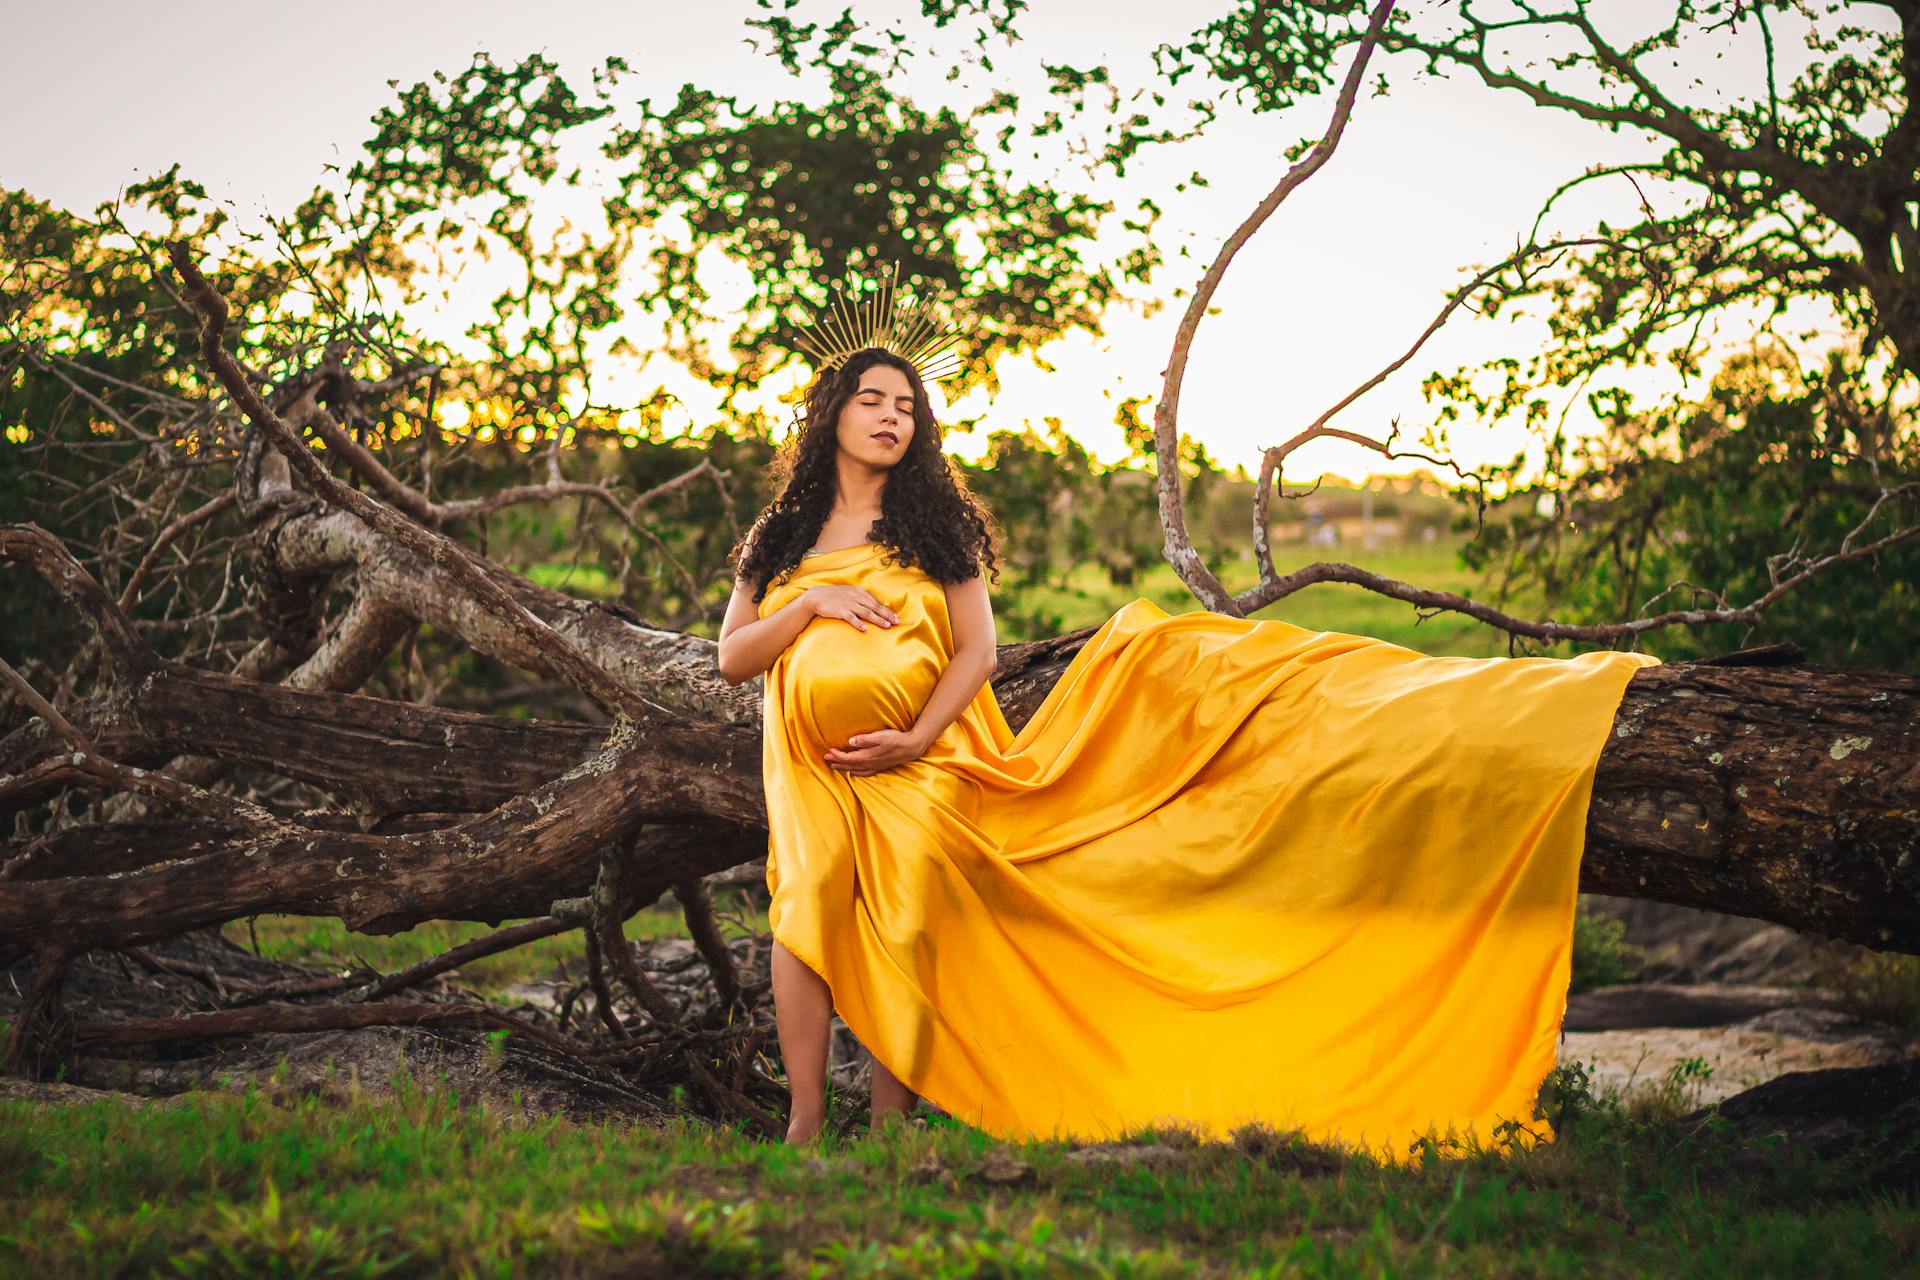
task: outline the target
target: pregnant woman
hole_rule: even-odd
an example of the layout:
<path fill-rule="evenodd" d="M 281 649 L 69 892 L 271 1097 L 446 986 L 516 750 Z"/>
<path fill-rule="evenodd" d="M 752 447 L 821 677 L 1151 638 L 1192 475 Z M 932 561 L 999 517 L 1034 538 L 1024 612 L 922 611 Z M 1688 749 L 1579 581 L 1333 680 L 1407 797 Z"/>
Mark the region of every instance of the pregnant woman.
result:
<path fill-rule="evenodd" d="M 1601 651 L 1570 658 L 1433 658 L 1377 639 L 1199 611 L 1173 616 L 1139 597 L 1103 623 L 1017 735 L 989 687 L 997 642 L 986 579 L 994 561 L 986 516 L 949 462 L 915 361 L 877 344 L 835 354 L 808 389 L 803 424 L 775 463 L 785 486 L 736 547 L 737 579 L 718 642 L 720 672 L 734 684 L 764 673 L 764 766 L 775 1010 L 792 1096 L 789 1142 L 820 1132 L 830 1015 L 835 1009 L 873 1058 L 873 1120 L 924 1099 L 997 1137 L 1111 1138 L 1148 1124 L 1175 1124 L 1216 1138 L 1254 1122 L 1400 1159 L 1421 1135 L 1524 1144 L 1553 1137 L 1532 1107 L 1565 1014 L 1578 869 L 1594 769 L 1627 681 L 1651 656 Z"/>

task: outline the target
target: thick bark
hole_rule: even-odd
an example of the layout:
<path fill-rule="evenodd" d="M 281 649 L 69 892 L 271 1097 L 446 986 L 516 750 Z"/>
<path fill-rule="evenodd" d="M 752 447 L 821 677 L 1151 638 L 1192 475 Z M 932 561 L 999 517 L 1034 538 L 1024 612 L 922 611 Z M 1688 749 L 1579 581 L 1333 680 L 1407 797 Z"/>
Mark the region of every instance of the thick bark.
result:
<path fill-rule="evenodd" d="M 663 890 L 691 873 L 687 862 L 723 856 L 728 867 L 752 857 L 751 847 L 717 836 L 713 820 L 758 821 L 757 742 L 749 759 L 734 755 L 725 737 L 624 726 L 559 775 L 487 812 L 425 832 L 383 835 L 286 822 L 281 830 L 256 836 L 235 831 L 206 851 L 124 872 L 8 881 L 0 898 L 0 952 L 50 942 L 69 948 L 145 942 L 260 912 L 336 915 L 355 930 L 388 933 L 430 918 L 491 919 L 544 912 L 559 889 L 591 871 L 598 848 L 632 833 L 639 823 L 689 822 L 700 828 L 686 859 L 650 855 L 647 870 L 659 874 Z"/>
<path fill-rule="evenodd" d="M 464 643 L 507 666 L 542 672 L 550 670 L 541 652 L 476 603 L 448 574 L 445 567 L 406 551 L 346 512 L 316 508 L 285 518 L 262 540 L 278 573 L 289 576 L 355 572 L 355 593 L 438 629 L 459 635 Z M 665 708 L 702 721 L 757 726 L 761 695 L 757 680 L 732 687 L 719 677 L 713 641 L 680 632 L 659 629 L 620 607 L 574 598 L 536 584 L 484 558 L 469 554 L 468 560 L 521 605 L 624 684 Z"/>
<path fill-rule="evenodd" d="M 1598 768 L 1581 887 L 1592 892 L 1651 898 L 1775 921 L 1882 948 L 1920 953 L 1920 677 L 1806 666 L 1763 668 L 1681 663 L 1639 671 L 1627 690 Z"/>

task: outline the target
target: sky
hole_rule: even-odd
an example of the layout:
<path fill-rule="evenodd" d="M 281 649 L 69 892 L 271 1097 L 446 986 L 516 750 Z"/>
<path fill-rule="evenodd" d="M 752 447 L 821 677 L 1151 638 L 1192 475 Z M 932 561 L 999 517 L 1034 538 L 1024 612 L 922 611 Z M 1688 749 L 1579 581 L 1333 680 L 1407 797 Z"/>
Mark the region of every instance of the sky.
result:
<path fill-rule="evenodd" d="M 749 43 L 753 0 L 711 0 L 701 5 L 555 0 L 537 5 L 486 0 L 341 0 L 322 9 L 270 0 L 187 0 L 28 7 L 8 0 L 10 122 L 0 139 L 0 183 L 85 213 L 129 183 L 178 163 L 242 222 L 287 212 L 358 154 L 372 117 L 402 84 L 462 68 L 482 49 L 503 65 L 542 51 L 582 90 L 605 57 L 619 54 L 635 69 L 629 95 L 667 100 L 687 81 L 754 101 L 819 98 L 817 73 L 796 79 Z M 1653 140 L 1608 131 L 1466 79 L 1416 78 L 1414 65 L 1374 55 L 1395 86 L 1387 97 L 1362 96 L 1333 161 L 1292 195 L 1237 255 L 1190 352 L 1180 422 L 1222 466 L 1257 469 L 1262 448 L 1281 442 L 1404 352 L 1471 270 L 1510 253 L 1552 188 L 1590 163 L 1655 157 Z M 1257 116 L 1228 103 L 1203 139 L 1147 150 L 1114 193 L 1120 218 L 1145 193 L 1167 209 L 1155 237 L 1167 257 L 1148 291 L 1168 301 L 1156 314 L 1112 313 L 1103 338 L 1074 333 L 1045 348 L 1044 361 L 1003 359 L 1000 392 L 955 405 L 981 429 L 946 436 L 951 454 L 976 461 L 990 432 L 1057 419 L 1102 463 L 1127 456 L 1114 411 L 1121 398 L 1158 394 L 1185 299 L 1225 240 L 1285 172 L 1284 147 L 1325 128 L 1330 95 L 1277 115 Z M 1179 5 L 1137 0 L 1042 0 L 1023 19 L 1021 45 L 991 52 L 1014 88 L 1040 59 L 1111 65 L 1120 84 L 1144 83 L 1153 45 L 1182 38 L 1226 8 L 1225 0 Z M 1344 429 L 1381 437 L 1398 416 L 1405 448 L 1436 415 L 1418 389 L 1426 373 L 1537 350 L 1546 334 L 1539 322 L 1458 314 L 1409 364 L 1333 421 Z M 679 426 L 709 422 L 713 396 L 658 362 L 596 376 L 595 402 L 627 403 L 663 382 L 689 402 Z M 1340 440 L 1311 443 L 1288 462 L 1287 479 L 1400 473 L 1420 464 L 1391 461 Z M 1673 75 L 1702 75 L 1713 95 L 1745 95 L 1759 85 L 1759 50 L 1736 43 L 1695 53 Z M 1472 423 L 1451 428 L 1453 457 L 1466 467 L 1505 462 L 1528 444 L 1508 423 Z M 1628 218 L 1638 199 L 1621 180 L 1568 207 L 1563 230 L 1579 234 L 1597 217 Z M 964 100 L 976 78 L 949 85 L 942 66 L 923 60 L 901 89 L 923 107 Z M 906 3 L 857 3 L 854 16 L 939 38 Z M 1682 390 L 1676 374 L 1648 368 L 1626 383 L 1642 400 Z M 84 70 L 66 55 L 80 10 L 108 39 L 88 40 Z M 1563 396 L 1574 433 L 1592 428 L 1578 395 Z M 1720 345 L 1743 345 L 1751 331 L 1735 317 Z M 1173 186 L 1197 169 L 1210 183 L 1176 194 Z M 465 329 L 451 298 L 445 333 Z M 830 18 L 838 10 L 820 5 L 797 15 Z"/>

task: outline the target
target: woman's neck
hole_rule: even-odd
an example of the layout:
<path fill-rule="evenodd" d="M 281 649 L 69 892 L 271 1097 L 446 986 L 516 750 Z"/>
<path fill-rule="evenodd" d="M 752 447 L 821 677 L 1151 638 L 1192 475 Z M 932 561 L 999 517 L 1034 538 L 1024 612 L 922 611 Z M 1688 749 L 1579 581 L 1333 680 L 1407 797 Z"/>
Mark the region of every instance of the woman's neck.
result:
<path fill-rule="evenodd" d="M 837 469 L 835 508 L 855 512 L 871 511 L 870 519 L 878 516 L 890 470 L 874 468 L 842 452 Z"/>

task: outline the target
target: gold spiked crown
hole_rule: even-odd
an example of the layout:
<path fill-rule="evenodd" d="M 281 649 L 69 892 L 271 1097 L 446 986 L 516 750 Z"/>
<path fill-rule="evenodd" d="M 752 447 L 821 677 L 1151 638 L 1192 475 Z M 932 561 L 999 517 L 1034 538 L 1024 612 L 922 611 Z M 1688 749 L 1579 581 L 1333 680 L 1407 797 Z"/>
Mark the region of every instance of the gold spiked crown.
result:
<path fill-rule="evenodd" d="M 958 331 L 944 330 L 924 299 L 902 306 L 898 295 L 899 264 L 895 261 L 878 277 L 866 282 L 852 276 L 846 284 L 834 283 L 830 305 L 796 334 L 795 343 L 814 361 L 818 372 L 833 368 L 853 354 L 869 347 L 881 347 L 911 362 L 925 382 L 948 380 L 963 371 L 962 359 L 955 349 L 962 336 Z"/>

